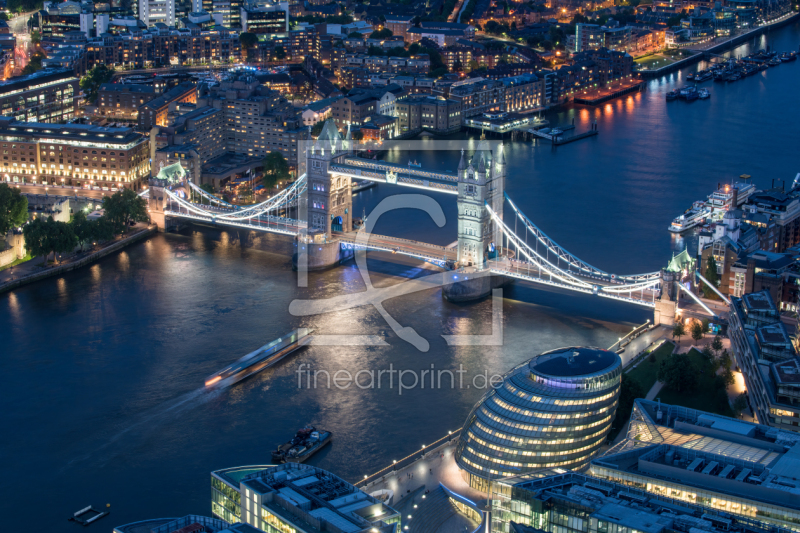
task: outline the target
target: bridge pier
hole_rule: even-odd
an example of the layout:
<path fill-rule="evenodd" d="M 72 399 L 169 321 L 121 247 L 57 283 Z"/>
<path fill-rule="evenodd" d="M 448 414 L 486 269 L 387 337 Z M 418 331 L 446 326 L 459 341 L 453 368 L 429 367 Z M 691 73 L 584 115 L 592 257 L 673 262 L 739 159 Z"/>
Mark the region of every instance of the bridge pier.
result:
<path fill-rule="evenodd" d="M 451 273 L 445 273 L 445 276 L 450 276 L 454 282 L 442 285 L 442 295 L 447 301 L 458 303 L 481 300 L 491 295 L 493 289 L 503 286 L 508 280 L 506 277 L 478 272 L 471 273 L 455 271 Z"/>
<path fill-rule="evenodd" d="M 353 258 L 353 250 L 343 248 L 338 240 L 323 242 L 315 242 L 310 239 L 299 236 L 294 239 L 294 247 L 292 257 L 292 264 L 293 270 L 297 271 L 303 269 L 307 271 L 316 271 L 325 270 L 337 266 L 341 263 Z"/>

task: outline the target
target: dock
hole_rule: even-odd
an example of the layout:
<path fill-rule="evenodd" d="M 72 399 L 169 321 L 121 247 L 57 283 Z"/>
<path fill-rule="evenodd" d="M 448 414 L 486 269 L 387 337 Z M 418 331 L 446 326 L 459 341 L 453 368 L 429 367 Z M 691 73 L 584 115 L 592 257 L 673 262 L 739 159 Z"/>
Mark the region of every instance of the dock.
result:
<path fill-rule="evenodd" d="M 528 130 L 528 133 L 535 137 L 546 140 L 549 140 L 555 146 L 566 144 L 579 140 L 598 135 L 597 124 L 593 123 L 590 130 L 585 132 L 566 137 L 560 135 L 556 136 L 536 130 Z M 570 126 L 565 126 L 564 128 L 560 128 L 562 131 L 575 129 L 574 125 Z"/>

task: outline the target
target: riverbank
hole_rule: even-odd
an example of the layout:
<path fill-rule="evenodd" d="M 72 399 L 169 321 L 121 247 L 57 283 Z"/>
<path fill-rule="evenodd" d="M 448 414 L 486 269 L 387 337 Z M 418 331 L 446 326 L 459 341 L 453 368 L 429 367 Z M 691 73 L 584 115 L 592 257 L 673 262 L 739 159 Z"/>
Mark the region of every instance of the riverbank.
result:
<path fill-rule="evenodd" d="M 102 248 L 87 255 L 77 256 L 59 264 L 49 267 L 41 267 L 37 265 L 31 265 L 32 270 L 20 274 L 18 269 L 16 277 L 7 271 L 3 272 L 5 279 L 0 284 L 0 294 L 1 294 L 27 284 L 36 282 L 49 277 L 59 275 L 82 267 L 91 264 L 104 257 L 120 250 L 157 232 L 157 228 L 153 226 L 147 226 L 121 239 L 110 242 Z"/>
<path fill-rule="evenodd" d="M 654 70 L 643 69 L 638 71 L 641 76 L 646 79 L 657 78 L 696 63 L 713 55 L 718 55 L 727 51 L 741 44 L 772 30 L 780 28 L 800 19 L 800 12 L 795 12 L 773 23 L 759 27 L 743 34 L 732 38 L 703 50 L 697 50 L 697 53 L 689 57 Z"/>

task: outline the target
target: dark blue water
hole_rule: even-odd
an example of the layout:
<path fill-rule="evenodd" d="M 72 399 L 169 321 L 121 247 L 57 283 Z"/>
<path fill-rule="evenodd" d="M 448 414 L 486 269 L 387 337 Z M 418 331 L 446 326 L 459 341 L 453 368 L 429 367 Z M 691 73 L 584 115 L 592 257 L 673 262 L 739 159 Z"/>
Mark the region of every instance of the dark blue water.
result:
<path fill-rule="evenodd" d="M 469 385 L 478 373 L 500 373 L 546 349 L 571 344 L 610 346 L 622 333 L 649 317 L 645 310 L 585 296 L 542 291 L 515 284 L 504 291 L 503 346 L 448 348 L 441 334 L 490 334 L 491 301 L 462 305 L 448 304 L 435 289 L 385 301 L 387 312 L 428 339 L 431 349 L 423 354 L 398 338 L 374 308 L 366 306 L 309 318 L 292 317 L 286 309 L 295 298 L 325 298 L 365 288 L 354 265 L 310 276 L 309 288 L 298 289 L 288 256 L 239 246 L 240 234 L 193 230 L 181 235 L 158 235 L 86 269 L 0 295 L 0 335 L 3 351 L 0 457 L 4 463 L 0 508 L 9 531 L 61 531 L 75 509 L 110 504 L 112 513 L 99 528 L 151 517 L 210 513 L 209 471 L 235 465 L 268 462 L 271 448 L 290 437 L 299 426 L 311 422 L 334 432 L 334 444 L 311 461 L 353 481 L 458 427 L 482 391 Z M 683 244 L 665 230 L 671 219 L 720 183 L 747 172 L 762 187 L 775 178 L 790 181 L 797 171 L 798 109 L 794 101 L 800 75 L 797 64 L 787 64 L 731 85 L 706 84 L 714 93 L 709 101 L 665 103 L 664 92 L 684 84 L 686 70 L 648 84 L 647 91 L 596 109 L 568 109 L 548 116 L 553 123 L 566 124 L 574 117 L 580 131 L 597 119 L 600 136 L 557 148 L 528 142 L 508 145 L 508 192 L 522 209 L 553 238 L 584 259 L 615 273 L 655 271 Z M 256 347 L 301 325 L 328 334 L 370 334 L 385 337 L 388 346 L 308 348 L 278 367 L 213 395 L 200 390 L 205 377 Z M 465 369 L 465 387 L 403 391 L 384 387 L 365 390 L 298 387 L 297 372 L 300 363 L 331 372 L 388 369 Z M 441 198 L 449 223 L 442 229 L 411 211 L 390 213 L 376 230 L 446 244 L 455 240 L 453 197 Z M 370 260 L 374 285 L 381 287 L 430 272 L 417 263 L 397 264 Z M 779 49 L 794 49 L 800 41 L 800 29 L 796 26 L 772 34 L 769 43 Z M 458 155 L 410 154 L 428 168 L 455 169 Z M 360 194 L 355 211 L 367 210 L 396 190 L 379 186 Z M 278 250 L 289 249 L 286 240 L 264 236 Z"/>

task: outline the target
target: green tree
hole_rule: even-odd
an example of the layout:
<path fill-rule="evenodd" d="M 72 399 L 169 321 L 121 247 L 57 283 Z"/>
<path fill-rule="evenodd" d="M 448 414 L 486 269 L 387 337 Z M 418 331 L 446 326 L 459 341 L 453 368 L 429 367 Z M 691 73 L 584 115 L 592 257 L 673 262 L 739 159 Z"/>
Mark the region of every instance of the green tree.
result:
<path fill-rule="evenodd" d="M 0 237 L 2 237 L 12 228 L 21 226 L 28 220 L 28 199 L 20 193 L 19 189 L 10 187 L 6 184 L 0 184 Z"/>
<path fill-rule="evenodd" d="M 362 131 L 358 130 L 351 132 L 351 138 L 355 141 L 359 141 L 363 140 L 364 135 Z"/>
<path fill-rule="evenodd" d="M 85 212 L 80 211 L 75 214 L 70 222 L 79 244 L 83 250 L 87 244 L 107 241 L 113 238 L 113 225 L 104 216 L 92 221 L 87 219 Z"/>
<path fill-rule="evenodd" d="M 724 346 L 721 337 L 718 335 L 716 335 L 713 340 L 711 344 L 711 348 L 717 356 L 718 356 L 721 351 L 722 351 Z"/>
<path fill-rule="evenodd" d="M 733 408 L 736 413 L 740 415 L 744 410 L 748 408 L 747 398 L 745 393 L 740 393 L 735 399 L 733 403 Z"/>
<path fill-rule="evenodd" d="M 701 352 L 710 364 L 711 362 L 712 364 L 715 359 L 715 357 L 710 345 L 706 345 L 702 348 Z"/>
<path fill-rule="evenodd" d="M 711 256 L 710 254 L 704 274 L 704 276 L 715 288 L 719 286 L 719 277 L 717 273 L 717 264 L 712 254 Z M 717 299 L 718 297 L 714 291 L 704 283 L 702 288 L 704 296 L 709 299 Z"/>
<path fill-rule="evenodd" d="M 658 380 L 662 382 L 668 387 L 677 392 L 685 392 L 693 390 L 697 385 L 697 375 L 689 357 L 685 354 L 674 354 L 662 361 L 658 374 Z"/>
<path fill-rule="evenodd" d="M 41 42 L 41 34 L 39 30 L 33 30 L 30 34 L 30 39 L 32 44 L 35 45 L 39 45 Z"/>
<path fill-rule="evenodd" d="M 724 350 L 721 357 L 720 358 L 720 366 L 724 369 L 729 371 L 731 369 L 732 365 L 732 360 L 727 350 Z"/>
<path fill-rule="evenodd" d="M 104 64 L 98 64 L 89 71 L 80 81 L 80 87 L 83 89 L 86 100 L 91 103 L 95 103 L 98 97 L 99 89 L 101 85 L 110 81 L 113 77 L 115 71 L 113 67 L 109 67 Z"/>
<path fill-rule="evenodd" d="M 710 323 L 709 319 L 705 318 L 702 321 L 702 329 L 704 334 L 706 334 L 710 332 Z"/>
<path fill-rule="evenodd" d="M 699 341 L 703 338 L 704 334 L 702 323 L 696 320 L 691 323 L 690 329 L 690 333 L 693 340 Z"/>
<path fill-rule="evenodd" d="M 382 28 L 384 29 L 373 31 L 370 35 L 370 39 L 380 39 L 384 40 L 389 38 L 393 36 L 393 34 L 391 30 L 387 28 Z"/>
<path fill-rule="evenodd" d="M 35 257 L 41 256 L 48 257 L 51 253 L 60 254 L 71 252 L 79 243 L 71 225 L 63 222 L 57 222 L 50 218 L 38 217 L 23 227 L 23 234 L 25 238 L 25 245 L 28 252 Z"/>
<path fill-rule="evenodd" d="M 31 57 L 28 63 L 22 70 L 22 75 L 26 75 L 31 74 L 36 72 L 42 68 L 42 61 L 44 57 L 41 53 L 34 53 Z"/>
<path fill-rule="evenodd" d="M 680 344 L 680 337 L 686 334 L 685 327 L 682 322 L 679 321 L 674 324 L 673 328 L 672 333 L 673 338 L 678 337 L 678 344 Z"/>
<path fill-rule="evenodd" d="M 362 34 L 356 31 L 355 31 L 348 34 L 347 37 L 348 38 L 362 39 L 363 38 Z"/>
<path fill-rule="evenodd" d="M 284 156 L 279 151 L 272 151 L 267 154 L 262 163 L 263 169 L 262 185 L 268 190 L 274 188 L 279 182 L 288 180 L 290 176 L 288 162 Z"/>
<path fill-rule="evenodd" d="M 283 46 L 277 46 L 274 51 L 274 55 L 275 59 L 279 61 L 284 60 L 287 56 L 286 52 Z"/>
<path fill-rule="evenodd" d="M 0 21 L 8 21 L 9 19 L 8 15 L 4 12 L 0 12 Z"/>
<path fill-rule="evenodd" d="M 245 50 L 255 47 L 258 43 L 258 36 L 255 34 L 247 32 L 243 32 L 239 34 L 239 39 L 242 49 Z"/>
<path fill-rule="evenodd" d="M 325 121 L 320 121 L 318 122 L 312 126 L 311 133 L 312 137 L 317 138 L 320 134 L 321 133 L 325 123 Z"/>
<path fill-rule="evenodd" d="M 103 198 L 103 209 L 106 211 L 104 217 L 111 223 L 115 233 L 126 232 L 129 221 L 143 222 L 148 220 L 147 207 L 147 202 L 131 189 L 124 188 L 109 196 Z"/>
<path fill-rule="evenodd" d="M 735 384 L 735 378 L 733 372 L 729 369 L 724 369 L 721 375 L 723 382 L 726 388 Z"/>

